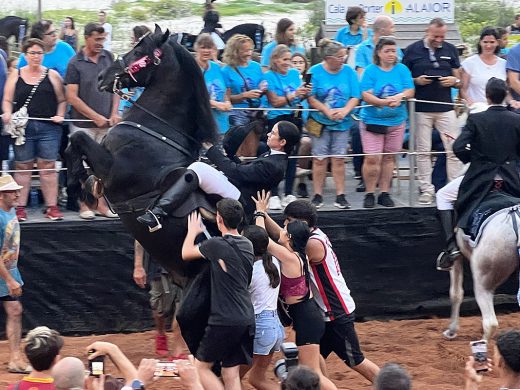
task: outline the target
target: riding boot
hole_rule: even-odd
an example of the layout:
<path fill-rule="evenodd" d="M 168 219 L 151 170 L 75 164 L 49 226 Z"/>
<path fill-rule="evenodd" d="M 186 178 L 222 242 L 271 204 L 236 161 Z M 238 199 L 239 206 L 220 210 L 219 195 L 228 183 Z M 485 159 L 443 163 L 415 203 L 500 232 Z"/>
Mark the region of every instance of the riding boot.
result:
<path fill-rule="evenodd" d="M 137 221 L 147 226 L 148 226 L 150 232 L 154 232 L 162 228 L 161 220 L 185 201 L 190 194 L 198 188 L 199 182 L 197 174 L 189 168 L 181 178 L 180 178 L 164 193 L 154 206 L 141 216 L 137 217 Z"/>
<path fill-rule="evenodd" d="M 437 259 L 437 269 L 443 271 L 449 271 L 452 267 L 455 261 L 462 259 L 462 255 L 456 243 L 454 214 L 453 210 L 439 210 L 440 221 L 446 238 L 446 250 L 440 253 Z"/>

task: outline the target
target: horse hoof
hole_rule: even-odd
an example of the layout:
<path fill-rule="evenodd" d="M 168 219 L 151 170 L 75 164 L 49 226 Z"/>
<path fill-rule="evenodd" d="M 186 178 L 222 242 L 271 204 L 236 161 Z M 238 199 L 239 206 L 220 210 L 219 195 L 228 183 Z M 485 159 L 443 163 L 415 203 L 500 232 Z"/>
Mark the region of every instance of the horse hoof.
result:
<path fill-rule="evenodd" d="M 457 337 L 457 333 L 455 332 L 453 332 L 449 329 L 448 329 L 443 332 L 443 334 L 444 338 L 448 340 L 452 340 L 456 338 Z"/>

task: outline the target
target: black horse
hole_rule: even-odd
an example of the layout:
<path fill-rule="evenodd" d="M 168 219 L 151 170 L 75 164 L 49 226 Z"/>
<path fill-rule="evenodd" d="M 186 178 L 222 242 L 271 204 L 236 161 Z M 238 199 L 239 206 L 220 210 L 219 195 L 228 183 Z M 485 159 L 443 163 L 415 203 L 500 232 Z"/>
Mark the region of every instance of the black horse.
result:
<path fill-rule="evenodd" d="M 265 28 L 260 24 L 247 23 L 236 26 L 222 33 L 222 40 L 226 43 L 233 35 L 242 34 L 251 38 L 254 43 L 254 50 L 259 53 L 261 53 L 264 43 Z M 188 34 L 190 33 L 181 32 L 173 35 L 178 43 L 190 51 L 196 51 L 194 46 L 198 35 Z"/>
<path fill-rule="evenodd" d="M 8 16 L 0 19 L 0 35 L 4 36 L 8 39 L 13 35 L 17 44 L 21 42 L 28 32 L 28 20 L 17 16 Z"/>
<path fill-rule="evenodd" d="M 144 213 L 179 176 L 178 172 L 195 160 L 202 141 L 215 141 L 216 129 L 209 103 L 209 98 L 201 71 L 191 54 L 169 37 L 169 31 L 163 33 L 158 25 L 155 32 L 145 37 L 128 53 L 100 74 L 98 85 L 101 90 L 117 91 L 126 87 L 144 86 L 145 90 L 135 105 L 129 111 L 122 122 L 112 128 L 100 145 L 83 132 L 72 134 L 66 153 L 69 170 L 68 180 L 71 187 L 90 182 L 82 162 L 86 160 L 96 178 L 94 188 L 98 188 L 100 180 L 107 199 L 118 214 L 127 230 L 142 244 L 144 248 L 172 274 L 176 283 L 182 286 L 193 286 L 194 295 L 185 291 L 185 324 L 183 334 L 192 350 L 203 333 L 207 311 L 209 288 L 205 261 L 185 263 L 181 257 L 182 244 L 186 234 L 187 214 L 197 207 L 196 202 L 188 202 L 184 209 L 179 211 L 179 217 L 165 218 L 162 229 L 152 234 L 146 227 L 136 221 L 136 217 Z M 185 330 L 196 334 L 194 343 Z M 195 322 L 201 326 L 192 326 Z"/>

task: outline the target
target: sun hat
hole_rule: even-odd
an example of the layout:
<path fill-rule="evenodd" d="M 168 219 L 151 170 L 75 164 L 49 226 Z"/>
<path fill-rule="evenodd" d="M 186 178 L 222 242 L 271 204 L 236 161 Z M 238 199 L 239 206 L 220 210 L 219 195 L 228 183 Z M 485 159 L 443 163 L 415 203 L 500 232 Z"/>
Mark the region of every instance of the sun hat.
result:
<path fill-rule="evenodd" d="M 11 175 L 7 174 L 4 176 L 0 176 L 0 192 L 5 191 L 9 191 L 18 190 L 24 187 L 19 185 L 18 185 Z"/>

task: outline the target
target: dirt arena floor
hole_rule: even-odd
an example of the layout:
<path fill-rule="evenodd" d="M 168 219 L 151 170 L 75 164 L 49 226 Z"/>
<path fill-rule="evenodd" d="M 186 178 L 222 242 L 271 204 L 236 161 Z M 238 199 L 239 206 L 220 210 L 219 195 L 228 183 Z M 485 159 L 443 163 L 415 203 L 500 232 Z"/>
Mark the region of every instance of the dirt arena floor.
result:
<path fill-rule="evenodd" d="M 410 320 L 392 321 L 373 321 L 355 324 L 366 356 L 377 364 L 382 365 L 387 362 L 396 362 L 402 364 L 413 375 L 414 389 L 427 390 L 448 390 L 461 389 L 463 385 L 463 370 L 466 358 L 470 353 L 469 342 L 481 338 L 481 326 L 480 317 L 467 317 L 461 319 L 461 329 L 457 340 L 449 341 L 443 339 L 441 333 L 448 323 L 447 319 Z M 86 346 L 93 341 L 100 340 L 112 342 L 120 346 L 127 356 L 137 365 L 142 357 L 153 357 L 154 332 L 150 331 L 136 334 L 120 334 L 83 337 L 67 337 L 63 351 L 63 356 L 74 356 L 86 360 Z M 337 357 L 331 355 L 327 362 L 330 377 L 339 389 L 371 389 L 370 384 L 359 375 L 345 366 Z M 2 365 L 0 375 L 0 388 L 5 389 L 6 385 L 20 379 L 21 375 L 7 374 L 6 367 L 8 356 L 8 347 L 6 341 L 0 341 L 0 361 Z M 500 329 L 520 328 L 520 313 L 499 316 Z M 177 380 L 162 378 L 148 388 L 153 389 L 181 389 Z M 485 378 L 480 388 L 484 390 L 498 389 L 499 385 L 496 375 L 492 373 Z M 113 366 L 107 364 L 107 372 L 118 375 Z M 253 389 L 248 384 L 244 389 Z M 275 359 L 280 358 L 277 353 Z"/>

